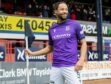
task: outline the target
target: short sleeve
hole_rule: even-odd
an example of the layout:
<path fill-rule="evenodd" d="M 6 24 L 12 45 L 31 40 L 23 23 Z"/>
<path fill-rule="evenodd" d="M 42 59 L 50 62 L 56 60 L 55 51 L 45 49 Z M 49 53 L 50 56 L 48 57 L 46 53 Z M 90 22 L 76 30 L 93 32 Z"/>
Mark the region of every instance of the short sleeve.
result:
<path fill-rule="evenodd" d="M 76 32 L 78 40 L 80 40 L 86 37 L 85 36 L 85 35 L 83 30 L 79 23 L 77 23 Z"/>
<path fill-rule="evenodd" d="M 48 31 L 49 43 L 49 45 L 53 46 L 53 41 L 50 34 L 50 31 Z"/>

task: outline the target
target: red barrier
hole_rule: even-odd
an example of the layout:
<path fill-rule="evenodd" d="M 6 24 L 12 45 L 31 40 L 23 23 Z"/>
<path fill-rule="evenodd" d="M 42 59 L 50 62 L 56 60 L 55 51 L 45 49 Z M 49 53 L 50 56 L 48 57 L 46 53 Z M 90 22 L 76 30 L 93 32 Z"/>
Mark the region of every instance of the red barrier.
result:
<path fill-rule="evenodd" d="M 5 58 L 5 62 L 15 62 L 15 54 L 14 49 L 17 47 L 21 48 L 25 48 L 25 41 L 17 40 L 0 40 L 0 46 L 4 46 L 5 48 L 5 53 L 6 51 L 5 56 L 6 54 Z M 35 46 L 39 47 L 41 49 L 47 45 L 47 42 L 39 41 L 35 41 L 32 46 L 32 47 Z M 48 54 L 48 61 L 50 62 L 52 58 L 52 54 L 50 54 L 52 53 Z"/>
<path fill-rule="evenodd" d="M 5 58 L 5 62 L 14 62 L 15 60 L 15 54 L 14 49 L 17 47 L 21 48 L 25 48 L 25 41 L 21 40 L 0 40 L 0 46 L 4 46 L 5 48 L 5 50 L 6 54 L 5 52 L 6 57 Z M 47 41 L 34 41 L 33 45 L 31 46 L 34 47 L 38 47 L 40 49 L 44 48 L 47 44 Z M 94 43 L 93 42 L 90 46 L 88 43 L 88 49 L 93 50 L 97 50 L 96 44 Z M 51 62 L 52 60 L 52 53 L 48 54 L 48 61 Z M 109 48 L 109 46 L 103 46 L 103 50 L 106 50 L 104 49 Z M 110 49 L 110 60 L 111 58 L 111 47 Z M 79 47 L 80 47 L 80 46 L 79 45 Z"/>

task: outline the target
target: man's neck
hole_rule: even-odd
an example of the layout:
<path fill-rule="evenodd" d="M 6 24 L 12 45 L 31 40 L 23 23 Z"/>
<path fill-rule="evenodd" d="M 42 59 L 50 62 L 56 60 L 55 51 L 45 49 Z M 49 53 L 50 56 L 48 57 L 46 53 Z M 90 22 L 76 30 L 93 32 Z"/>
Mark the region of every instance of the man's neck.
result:
<path fill-rule="evenodd" d="M 64 20 L 58 19 L 57 23 L 60 24 L 64 23 L 66 20 Z"/>

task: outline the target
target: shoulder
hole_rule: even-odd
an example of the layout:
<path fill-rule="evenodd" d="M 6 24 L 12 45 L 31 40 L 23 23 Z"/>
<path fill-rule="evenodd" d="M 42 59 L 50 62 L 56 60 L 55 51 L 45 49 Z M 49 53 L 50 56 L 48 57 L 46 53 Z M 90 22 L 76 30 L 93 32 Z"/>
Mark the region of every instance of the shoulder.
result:
<path fill-rule="evenodd" d="M 57 25 L 57 23 L 55 23 L 48 29 L 52 29 L 56 27 Z"/>
<path fill-rule="evenodd" d="M 75 29 L 81 28 L 81 27 L 80 23 L 74 20 L 69 20 L 67 24 L 71 26 Z"/>
<path fill-rule="evenodd" d="M 50 28 L 49 26 L 48 32 L 49 32 L 53 29 L 57 27 L 57 23 L 54 23 Z"/>
<path fill-rule="evenodd" d="M 68 22 L 71 24 L 76 25 L 80 25 L 80 23 L 74 20 L 69 20 Z"/>

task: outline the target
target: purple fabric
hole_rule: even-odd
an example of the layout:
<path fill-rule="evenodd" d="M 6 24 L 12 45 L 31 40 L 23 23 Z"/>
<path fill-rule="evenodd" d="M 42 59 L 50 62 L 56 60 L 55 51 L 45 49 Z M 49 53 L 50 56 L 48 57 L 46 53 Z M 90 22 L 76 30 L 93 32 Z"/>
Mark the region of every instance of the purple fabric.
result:
<path fill-rule="evenodd" d="M 83 31 L 79 23 L 72 20 L 66 20 L 64 23 L 60 24 L 55 23 L 49 30 L 49 45 L 53 46 L 54 48 L 53 57 L 53 61 L 52 66 L 59 67 L 73 66 L 77 63 L 78 59 L 78 49 L 77 51 L 78 44 L 78 40 L 80 40 L 84 38 L 85 38 L 84 32 Z"/>

